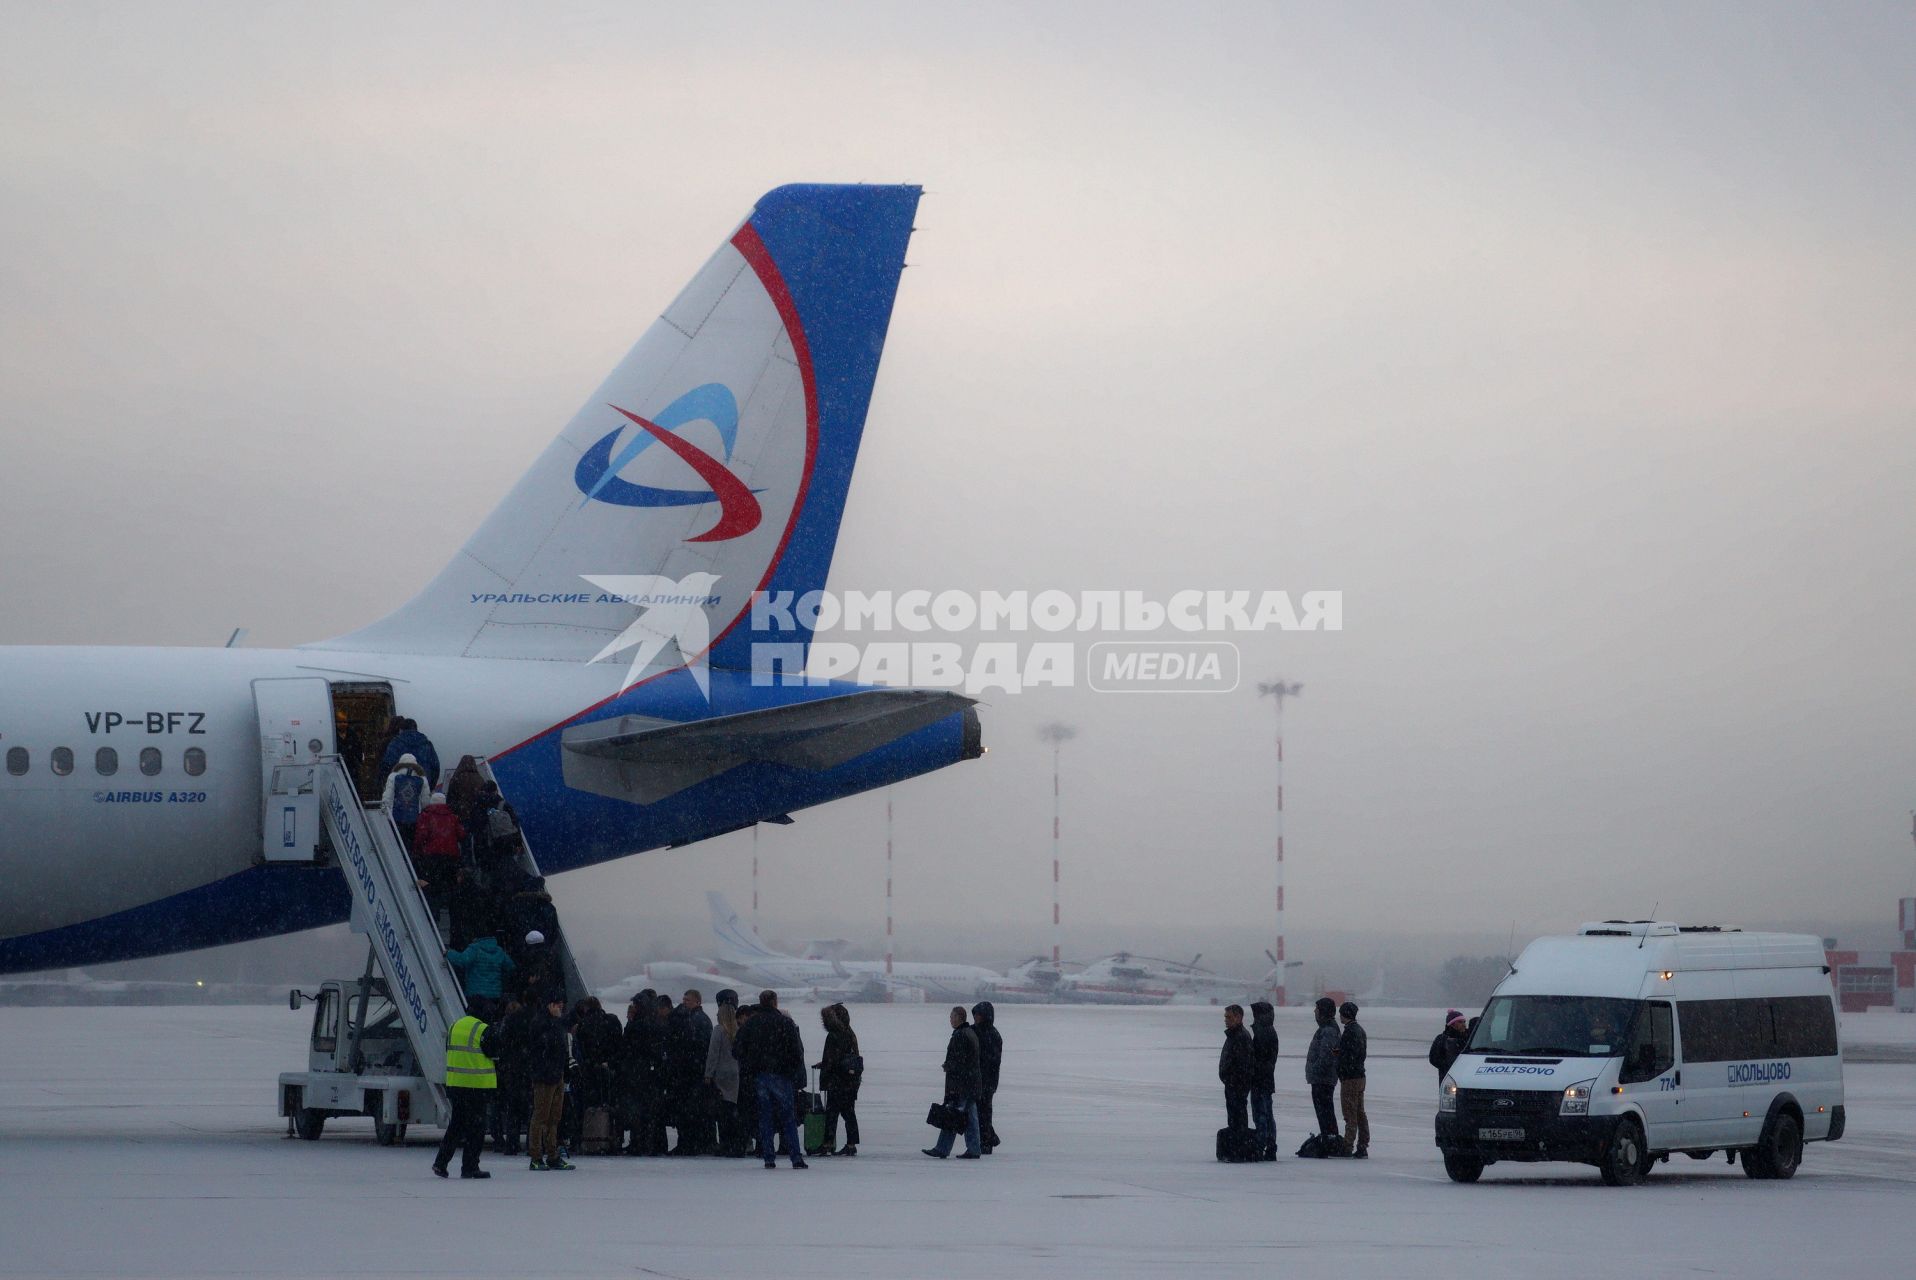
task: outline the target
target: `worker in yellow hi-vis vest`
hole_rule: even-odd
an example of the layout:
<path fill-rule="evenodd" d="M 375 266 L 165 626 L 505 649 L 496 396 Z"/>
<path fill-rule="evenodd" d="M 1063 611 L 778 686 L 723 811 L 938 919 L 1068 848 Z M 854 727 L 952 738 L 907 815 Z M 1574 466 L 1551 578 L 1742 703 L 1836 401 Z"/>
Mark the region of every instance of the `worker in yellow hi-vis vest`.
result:
<path fill-rule="evenodd" d="M 489 1025 L 469 1013 L 456 1022 L 448 1033 L 446 1087 L 453 1111 L 432 1167 L 435 1176 L 448 1178 L 448 1162 L 455 1149 L 462 1149 L 461 1178 L 488 1178 L 492 1175 L 480 1168 L 479 1161 L 486 1134 L 487 1105 L 496 1087 L 496 1071 L 492 1056 L 496 1049 L 496 1035 Z"/>

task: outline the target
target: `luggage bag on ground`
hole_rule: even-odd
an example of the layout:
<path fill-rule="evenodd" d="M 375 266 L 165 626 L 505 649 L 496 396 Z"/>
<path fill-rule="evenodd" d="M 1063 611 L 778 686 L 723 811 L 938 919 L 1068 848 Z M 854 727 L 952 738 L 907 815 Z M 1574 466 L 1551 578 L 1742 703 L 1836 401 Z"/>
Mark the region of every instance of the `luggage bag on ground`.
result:
<path fill-rule="evenodd" d="M 594 1155 L 612 1154 L 615 1141 L 612 1110 L 605 1106 L 594 1106 L 587 1109 L 583 1118 L 580 1149 L 583 1154 Z"/>
<path fill-rule="evenodd" d="M 1216 1158 L 1220 1161 L 1230 1163 L 1255 1162 L 1261 1157 L 1257 1132 L 1251 1128 L 1236 1129 L 1227 1127 L 1218 1130 L 1216 1137 Z"/>

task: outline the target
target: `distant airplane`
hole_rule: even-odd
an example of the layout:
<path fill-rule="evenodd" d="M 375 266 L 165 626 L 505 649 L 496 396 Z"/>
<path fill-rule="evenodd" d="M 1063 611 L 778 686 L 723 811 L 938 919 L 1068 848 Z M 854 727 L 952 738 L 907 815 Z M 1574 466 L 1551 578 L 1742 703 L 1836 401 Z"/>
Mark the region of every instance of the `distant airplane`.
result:
<path fill-rule="evenodd" d="M 754 598 L 799 599 L 825 585 L 921 189 L 914 186 L 785 186 L 764 195 L 446 567 L 407 605 L 354 633 L 296 648 L 0 647 L 0 973 L 62 968 L 220 945 L 346 921 L 350 898 L 315 794 L 279 792 L 280 780 L 336 756 L 347 762 L 364 803 L 377 804 L 385 774 L 379 752 L 391 717 L 415 719 L 449 765 L 465 753 L 485 756 L 548 873 L 701 840 L 977 757 L 982 751 L 973 700 L 948 692 L 768 680 L 756 640 L 780 642 L 787 663 L 812 640 L 801 609 L 776 615 L 784 631 L 755 629 Z M 384 513 L 386 546 L 415 549 L 442 517 L 428 485 L 411 506 Z M 285 436 L 284 483 L 302 485 L 301 453 L 328 442 Z M 261 532 L 265 540 L 337 538 L 325 523 Z M 322 599 L 354 569 L 340 557 L 339 580 L 299 584 Z M 189 559 L 172 567 L 185 585 L 206 567 Z"/>
<path fill-rule="evenodd" d="M 1003 975 L 988 969 L 971 965 L 895 961 L 888 976 L 882 961 L 847 961 L 798 957 L 772 950 L 749 923 L 741 919 L 720 892 L 706 893 L 717 947 L 716 967 L 740 982 L 770 987 L 799 987 L 817 990 L 822 997 L 838 991 L 837 999 L 877 1001 L 904 999 L 958 1003 L 991 998 Z"/>
<path fill-rule="evenodd" d="M 1067 985 L 1088 989 L 1107 989 L 1120 993 L 1132 991 L 1155 998 L 1162 996 L 1174 1001 L 1223 1004 L 1269 998 L 1272 986 L 1268 981 L 1232 978 L 1198 966 L 1201 954 L 1186 963 L 1120 952 L 1093 962 L 1067 980 Z"/>

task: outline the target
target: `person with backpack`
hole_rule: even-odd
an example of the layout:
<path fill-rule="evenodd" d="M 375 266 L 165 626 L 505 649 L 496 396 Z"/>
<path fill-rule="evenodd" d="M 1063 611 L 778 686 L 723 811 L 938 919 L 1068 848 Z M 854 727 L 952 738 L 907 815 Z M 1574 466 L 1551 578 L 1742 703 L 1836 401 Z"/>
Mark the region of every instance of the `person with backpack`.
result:
<path fill-rule="evenodd" d="M 1251 1033 L 1254 1057 L 1254 1073 L 1250 1093 L 1250 1107 L 1253 1125 L 1258 1135 L 1260 1157 L 1267 1162 L 1277 1159 L 1276 1132 L 1274 1116 L 1275 1073 L 1279 1052 L 1279 1039 L 1274 1027 L 1274 1007 L 1269 1001 L 1256 1001 L 1251 1007 L 1253 1022 Z"/>
<path fill-rule="evenodd" d="M 427 777 L 416 758 L 410 754 L 402 754 L 387 775 L 382 796 L 382 806 L 394 823 L 408 852 L 412 850 L 416 824 L 431 794 Z"/>
<path fill-rule="evenodd" d="M 501 796 L 496 782 L 484 781 L 474 799 L 473 850 L 475 859 L 496 887 L 516 888 L 519 878 L 517 860 L 525 847 L 515 808 Z"/>
<path fill-rule="evenodd" d="M 979 1039 L 967 1019 L 967 1010 L 962 1006 L 953 1006 L 949 1016 L 951 1032 L 943 1065 L 945 1079 L 944 1098 L 945 1105 L 958 1109 L 965 1117 L 966 1149 L 959 1159 L 977 1159 L 983 1155 L 977 1101 L 982 1091 Z M 948 1157 L 956 1138 L 956 1131 L 943 1129 L 934 1147 L 923 1150 L 923 1154 L 942 1159 Z"/>
<path fill-rule="evenodd" d="M 436 785 L 440 779 L 440 760 L 430 739 L 419 730 L 416 721 L 403 717 L 399 722 L 400 728 L 385 745 L 381 760 L 382 769 L 389 774 L 396 768 L 402 756 L 412 755 L 415 765 L 421 768 L 429 785 Z"/>
<path fill-rule="evenodd" d="M 1315 1005 L 1317 1028 L 1307 1052 L 1305 1070 L 1325 1154 L 1342 1156 L 1347 1153 L 1339 1132 L 1334 1106 L 1334 1095 L 1338 1081 L 1337 1064 L 1340 1034 L 1335 1023 L 1336 1003 L 1327 997 L 1319 997 Z"/>
<path fill-rule="evenodd" d="M 1358 1006 L 1348 999 L 1339 1008 L 1342 1024 L 1337 1061 L 1337 1070 L 1345 1134 L 1352 1145 L 1351 1155 L 1358 1159 L 1367 1159 L 1370 1134 L 1364 1100 L 1366 1081 L 1367 1033 L 1357 1021 Z"/>
<path fill-rule="evenodd" d="M 479 792 L 484 780 L 478 767 L 477 758 L 471 755 L 463 755 L 449 775 L 443 788 L 449 805 L 460 820 L 467 833 L 466 854 L 476 856 L 471 841 L 478 831 L 478 820 L 481 816 L 478 804 Z"/>
<path fill-rule="evenodd" d="M 855 1108 L 864 1068 L 857 1037 L 850 1024 L 849 1012 L 841 1002 L 821 1008 L 821 1019 L 826 1035 L 820 1063 L 816 1065 L 820 1073 L 819 1083 L 826 1096 L 823 1143 L 819 1154 L 826 1156 L 857 1156 L 859 1126 Z M 834 1150 L 840 1117 L 844 1119 L 846 1143 L 842 1148 Z"/>

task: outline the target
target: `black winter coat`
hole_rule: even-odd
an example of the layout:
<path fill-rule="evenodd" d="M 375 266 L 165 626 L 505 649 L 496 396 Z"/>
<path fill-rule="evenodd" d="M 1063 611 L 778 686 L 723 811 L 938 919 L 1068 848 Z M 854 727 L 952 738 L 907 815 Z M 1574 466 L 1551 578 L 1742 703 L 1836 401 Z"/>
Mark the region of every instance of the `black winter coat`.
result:
<path fill-rule="evenodd" d="M 733 1044 L 733 1055 L 739 1061 L 742 1077 L 750 1081 L 763 1074 L 781 1075 L 793 1080 L 802 1089 L 807 1073 L 801 1033 L 794 1020 L 779 1010 L 761 1010 L 742 1025 Z"/>
<path fill-rule="evenodd" d="M 621 1028 L 616 1018 L 602 1014 L 588 1014 L 580 1019 L 575 1030 L 578 1055 L 583 1063 L 595 1066 L 611 1065 L 620 1045 Z"/>
<path fill-rule="evenodd" d="M 544 1009 L 535 1009 L 528 1023 L 526 1039 L 527 1070 L 532 1083 L 536 1085 L 554 1085 L 563 1083 L 570 1053 L 568 1033 L 563 1020 L 551 1017 Z"/>
<path fill-rule="evenodd" d="M 858 1042 L 855 1033 L 848 1026 L 827 1031 L 820 1064 L 820 1088 L 829 1093 L 856 1096 L 862 1079 L 862 1073 L 855 1075 L 847 1071 L 844 1064 L 847 1058 L 859 1055 Z"/>
<path fill-rule="evenodd" d="M 708 1053 L 711 1030 L 709 1018 L 700 1010 L 693 1010 L 682 1004 L 673 1009 L 668 1019 L 665 1040 L 665 1073 L 672 1087 L 681 1088 L 694 1087 L 703 1080 Z"/>
<path fill-rule="evenodd" d="M 1466 1042 L 1466 1037 L 1447 1026 L 1433 1041 L 1428 1056 L 1429 1063 L 1438 1071 L 1440 1077 L 1448 1072 L 1461 1052 Z"/>
<path fill-rule="evenodd" d="M 1337 1061 L 1337 1075 L 1340 1080 L 1361 1079 L 1366 1077 L 1365 1063 L 1367 1055 L 1367 1033 L 1357 1021 L 1353 1020 L 1343 1024 Z"/>
<path fill-rule="evenodd" d="M 1251 1091 L 1261 1095 L 1272 1095 L 1275 1091 L 1275 1075 L 1279 1052 L 1279 1038 L 1274 1027 L 1274 1014 L 1270 1005 L 1261 1002 L 1253 1006 L 1254 1020 L 1251 1032 L 1254 1053 L 1255 1069 Z"/>
<path fill-rule="evenodd" d="M 971 1025 L 965 1024 L 953 1029 L 943 1064 L 946 1102 L 959 1103 L 976 1101 L 983 1094 L 983 1082 L 980 1064 L 981 1054 L 979 1039 Z"/>
<path fill-rule="evenodd" d="M 527 1008 L 521 1007 L 506 1015 L 493 1025 L 499 1052 L 493 1056 L 504 1087 L 508 1081 L 521 1086 L 528 1078 L 528 1038 L 531 1013 Z"/>
<path fill-rule="evenodd" d="M 619 1087 L 633 1097 L 645 1095 L 655 1089 L 654 1074 L 656 1024 L 650 1013 L 642 1013 L 626 1023 L 621 1036 L 617 1066 Z"/>
<path fill-rule="evenodd" d="M 978 1021 L 973 1024 L 980 1046 L 980 1071 L 983 1096 L 991 1096 L 998 1090 L 1003 1050 L 1003 1040 L 994 1023 L 989 1021 Z"/>
<path fill-rule="evenodd" d="M 1228 1093 L 1245 1093 L 1251 1089 L 1257 1074 L 1255 1050 L 1251 1033 L 1241 1025 L 1227 1029 L 1219 1061 L 1218 1076 Z"/>

